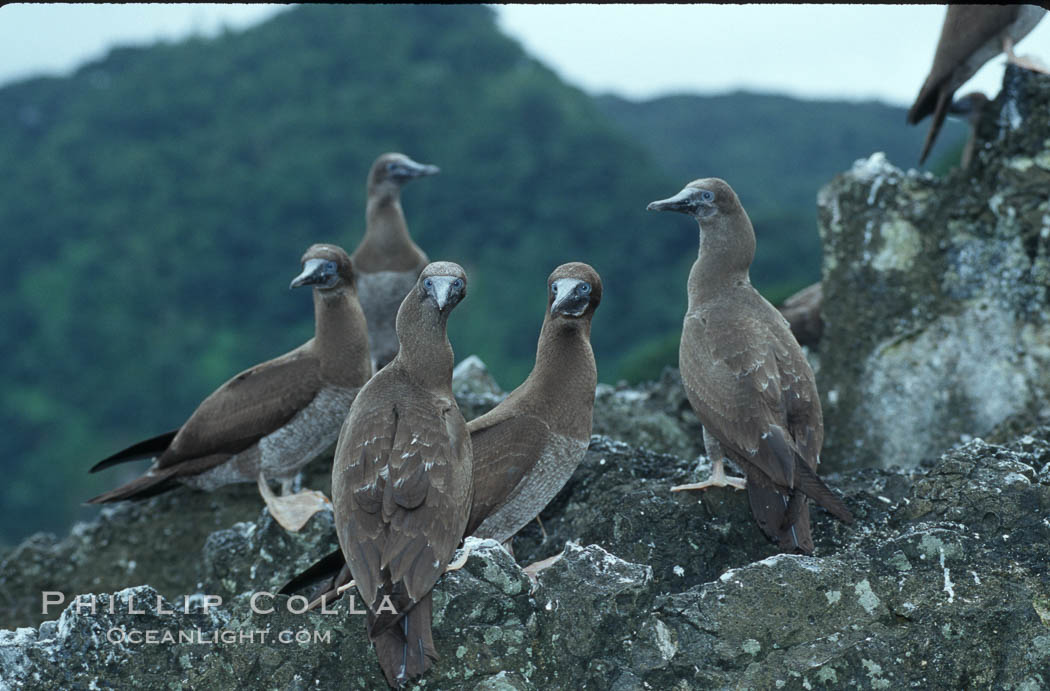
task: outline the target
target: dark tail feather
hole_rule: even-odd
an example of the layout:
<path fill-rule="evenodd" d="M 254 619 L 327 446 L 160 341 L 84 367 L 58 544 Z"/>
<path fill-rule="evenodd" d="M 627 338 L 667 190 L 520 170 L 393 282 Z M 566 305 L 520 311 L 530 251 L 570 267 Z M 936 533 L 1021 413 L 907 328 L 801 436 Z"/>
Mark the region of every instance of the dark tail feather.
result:
<path fill-rule="evenodd" d="M 173 489 L 179 485 L 172 470 L 163 470 L 149 473 L 127 483 L 115 489 L 87 500 L 88 504 L 98 504 L 126 500 L 138 500 L 151 497 Z"/>
<path fill-rule="evenodd" d="M 433 642 L 431 629 L 432 615 L 432 600 L 430 592 L 425 597 L 403 616 L 398 625 L 385 627 L 377 631 L 370 628 L 369 635 L 374 645 L 379 662 L 389 685 L 395 688 L 401 688 L 408 680 L 422 675 L 439 658 Z"/>
<path fill-rule="evenodd" d="M 806 554 L 812 554 L 814 546 L 811 530 L 809 509 L 806 496 L 797 490 L 791 497 L 790 501 L 785 497 L 780 497 L 785 506 L 784 516 L 779 529 L 778 546 L 785 552 L 800 552 Z"/>
<path fill-rule="evenodd" d="M 925 140 L 923 148 L 919 160 L 920 164 L 924 163 L 943 124 L 952 101 L 950 92 L 944 90 L 939 94 L 936 108 L 933 113 L 930 129 Z"/>
<path fill-rule="evenodd" d="M 814 549 L 809 522 L 809 514 L 804 495 L 796 491 L 797 498 L 790 501 L 773 487 L 756 482 L 749 474 L 747 485 L 749 500 L 753 516 L 761 529 L 769 538 L 777 543 L 779 549 L 785 552 L 800 552 L 810 555 Z"/>
<path fill-rule="evenodd" d="M 351 580 L 351 576 L 341 549 L 337 549 L 321 559 L 296 576 L 280 589 L 278 593 L 284 595 L 302 594 L 312 599 L 308 609 L 312 609 L 322 604 L 322 600 L 327 603 L 331 603 L 341 598 L 342 594 L 337 592 L 338 588 Z"/>
<path fill-rule="evenodd" d="M 798 469 L 796 490 L 801 491 L 822 506 L 837 518 L 847 523 L 853 523 L 853 515 L 841 500 L 834 494 L 805 462 L 800 460 L 797 464 Z"/>
<path fill-rule="evenodd" d="M 142 441 L 104 459 L 93 466 L 89 472 L 94 473 L 109 467 L 123 463 L 158 456 L 166 450 L 177 433 L 177 429 L 149 439 Z"/>

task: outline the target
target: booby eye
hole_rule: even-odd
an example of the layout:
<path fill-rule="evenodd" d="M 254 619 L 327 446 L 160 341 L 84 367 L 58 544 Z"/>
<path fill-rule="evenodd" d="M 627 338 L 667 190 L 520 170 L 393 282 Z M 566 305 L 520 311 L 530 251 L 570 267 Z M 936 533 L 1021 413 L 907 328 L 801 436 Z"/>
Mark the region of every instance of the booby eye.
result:
<path fill-rule="evenodd" d="M 426 278 L 428 279 L 425 279 L 423 285 L 427 288 L 431 288 L 433 284 L 432 280 L 430 278 Z"/>
<path fill-rule="evenodd" d="M 714 201 L 714 193 L 709 190 L 703 190 L 701 195 L 701 199 L 706 202 Z"/>
<path fill-rule="evenodd" d="M 558 293 L 557 292 L 557 285 L 556 283 L 552 283 L 551 286 L 551 292 L 554 294 Z"/>
<path fill-rule="evenodd" d="M 463 284 L 462 280 L 457 278 L 452 283 L 452 287 L 456 289 L 461 289 Z"/>
<path fill-rule="evenodd" d="M 580 291 L 582 294 L 586 294 L 590 292 L 591 288 L 590 284 L 586 283 L 582 283 L 580 286 Z"/>

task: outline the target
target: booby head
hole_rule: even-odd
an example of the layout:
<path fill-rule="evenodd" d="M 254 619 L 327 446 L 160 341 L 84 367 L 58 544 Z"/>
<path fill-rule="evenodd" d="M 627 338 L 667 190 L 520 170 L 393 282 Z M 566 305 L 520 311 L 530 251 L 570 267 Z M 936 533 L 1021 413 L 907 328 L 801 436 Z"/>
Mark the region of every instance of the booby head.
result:
<path fill-rule="evenodd" d="M 330 244 L 313 244 L 304 254 L 301 260 L 303 271 L 291 281 L 289 289 L 308 285 L 322 291 L 326 291 L 355 286 L 355 275 L 351 259 L 341 247 Z"/>
<path fill-rule="evenodd" d="M 675 211 L 689 215 L 700 221 L 719 215 L 729 216 L 739 212 L 742 208 L 736 193 L 724 180 L 717 178 L 706 178 L 692 181 L 675 195 L 669 198 L 652 202 L 646 208 L 651 211 Z"/>
<path fill-rule="evenodd" d="M 551 316 L 573 319 L 591 315 L 600 303 L 602 294 L 602 283 L 599 275 L 589 264 L 578 262 L 570 262 L 557 267 L 548 278 L 548 303 Z"/>
<path fill-rule="evenodd" d="M 467 280 L 465 272 L 461 266 L 452 262 L 441 261 L 428 264 L 421 273 L 417 282 L 417 293 L 421 302 L 431 302 L 439 313 L 445 314 L 449 312 L 466 296 Z"/>
<path fill-rule="evenodd" d="M 420 163 L 401 153 L 384 153 L 377 158 L 373 164 L 368 177 L 368 187 L 370 191 L 377 190 L 383 187 L 388 187 L 398 190 L 407 182 L 417 178 L 436 174 L 440 172 L 438 166 Z"/>
<path fill-rule="evenodd" d="M 718 178 L 705 178 L 691 181 L 677 194 L 667 199 L 651 202 L 646 209 L 660 211 L 676 211 L 693 217 L 699 225 L 700 247 L 700 258 L 705 258 L 705 275 L 721 280 L 731 275 L 738 276 L 742 272 L 746 274 L 754 258 L 755 248 L 755 236 L 751 222 L 738 197 L 728 183 Z"/>

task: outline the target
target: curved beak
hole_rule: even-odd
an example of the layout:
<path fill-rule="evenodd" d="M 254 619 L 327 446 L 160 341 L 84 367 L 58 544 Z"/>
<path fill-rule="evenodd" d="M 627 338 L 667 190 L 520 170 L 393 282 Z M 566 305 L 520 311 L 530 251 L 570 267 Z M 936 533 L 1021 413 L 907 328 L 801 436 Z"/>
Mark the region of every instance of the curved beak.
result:
<path fill-rule="evenodd" d="M 590 292 L 584 292 L 585 281 L 573 279 L 559 279 L 553 283 L 556 290 L 556 296 L 552 303 L 550 310 L 551 314 L 561 314 L 573 317 L 580 317 L 586 310 L 590 301 Z"/>
<path fill-rule="evenodd" d="M 652 211 L 675 211 L 683 213 L 691 214 L 696 206 L 695 192 L 692 188 L 686 187 L 675 195 L 669 198 L 648 203 L 647 210 Z"/>
<path fill-rule="evenodd" d="M 411 160 L 406 160 L 400 166 L 399 175 L 404 178 L 409 179 L 434 175 L 440 173 L 440 169 L 437 165 L 424 164 Z"/>
<path fill-rule="evenodd" d="M 433 297 L 440 313 L 450 309 L 458 303 L 462 297 L 461 289 L 456 288 L 454 284 L 457 279 L 452 276 L 433 276 L 431 285 L 427 292 Z"/>
<path fill-rule="evenodd" d="M 333 274 L 328 267 L 330 263 L 323 259 L 313 258 L 306 261 L 302 272 L 291 281 L 288 289 L 309 285 L 327 284 Z"/>

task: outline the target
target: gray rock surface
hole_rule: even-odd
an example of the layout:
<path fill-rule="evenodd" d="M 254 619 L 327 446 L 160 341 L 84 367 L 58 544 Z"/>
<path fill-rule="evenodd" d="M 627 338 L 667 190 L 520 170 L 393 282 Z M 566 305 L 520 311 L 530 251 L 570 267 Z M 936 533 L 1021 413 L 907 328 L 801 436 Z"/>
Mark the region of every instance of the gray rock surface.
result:
<path fill-rule="evenodd" d="M 1050 138 L 1050 77 L 1010 66 L 1003 89 L 978 131 L 978 155 L 968 170 L 956 170 L 943 178 L 895 167 L 880 153 L 859 162 L 820 191 L 818 201 L 823 246 L 824 329 L 818 383 L 822 396 L 827 434 L 822 458 L 831 468 L 918 464 L 973 436 L 989 436 L 1004 425 L 1013 432 L 1050 419 Z"/>
<path fill-rule="evenodd" d="M 927 470 L 861 470 L 828 477 L 857 515 L 857 524 L 848 527 L 813 509 L 818 557 L 776 555 L 751 521 L 744 494 L 727 489 L 675 496 L 667 487 L 692 475 L 692 461 L 640 450 L 596 436 L 578 474 L 545 513 L 546 542 L 523 535 L 515 546 L 521 563 L 565 548 L 565 556 L 541 574 L 535 591 L 512 556 L 494 541 L 476 541 L 465 569 L 443 576 L 435 591 L 434 632 L 441 658 L 420 686 L 445 689 L 659 688 L 664 689 L 743 688 L 1044 688 L 1050 681 L 1050 594 L 1045 579 L 1050 552 L 1050 428 L 1043 426 L 1003 447 L 975 440 L 945 455 Z M 146 568 L 127 574 L 122 587 L 63 589 L 70 597 L 42 623 L 8 613 L 0 637 L 0 688 L 249 688 L 253 689 L 384 688 L 356 603 L 345 597 L 323 613 L 295 614 L 304 603 L 268 595 L 311 560 L 327 552 L 334 537 L 330 520 L 315 519 L 301 535 L 287 535 L 265 513 L 210 533 L 201 548 L 175 557 L 160 537 L 176 519 L 191 527 L 215 510 L 209 503 L 165 502 L 163 496 L 141 504 L 142 512 L 115 512 L 66 540 L 89 546 L 105 530 L 143 535 L 138 556 L 143 563 L 166 560 L 185 580 L 168 595 L 142 583 Z M 15 568 L 9 559 L 0 571 L 6 593 Z M 206 607 L 205 594 L 223 598 L 221 605 Z"/>

